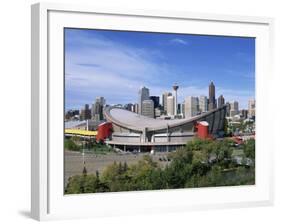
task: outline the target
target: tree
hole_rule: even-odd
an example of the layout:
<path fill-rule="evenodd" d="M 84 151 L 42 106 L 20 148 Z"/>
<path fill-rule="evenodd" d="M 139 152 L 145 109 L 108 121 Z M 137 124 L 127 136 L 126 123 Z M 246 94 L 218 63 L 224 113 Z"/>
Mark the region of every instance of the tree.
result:
<path fill-rule="evenodd" d="M 74 176 L 70 178 L 69 179 L 65 192 L 65 193 L 70 194 L 88 193 L 105 192 L 109 191 L 109 187 L 105 183 L 100 180 L 98 175 L 91 174 L 89 175 L 80 175 Z"/>
<path fill-rule="evenodd" d="M 185 184 L 185 187 L 191 188 L 192 187 L 204 187 L 219 186 L 222 184 L 221 181 L 223 179 L 221 176 L 221 171 L 218 166 L 215 165 L 214 167 L 205 174 L 203 175 L 198 174 L 198 173 L 193 175 L 188 179 L 187 180 Z"/>
<path fill-rule="evenodd" d="M 128 170 L 128 166 L 126 162 L 124 162 L 123 169 L 125 172 Z"/>
<path fill-rule="evenodd" d="M 228 168 L 232 161 L 233 145 L 233 141 L 231 140 L 225 139 L 219 142 L 218 141 L 217 148 L 215 149 L 217 160 L 223 168 Z"/>
<path fill-rule="evenodd" d="M 158 189 L 157 186 L 155 186 L 153 178 L 152 179 L 153 176 L 159 178 L 160 173 L 157 173 L 158 166 L 156 161 L 155 163 L 150 156 L 146 155 L 145 155 L 142 160 L 138 161 L 138 163 L 130 166 L 125 174 L 127 175 L 126 177 L 130 179 L 127 183 L 127 187 L 133 190 L 151 190 L 155 188 Z"/>
<path fill-rule="evenodd" d="M 82 175 L 79 175 L 71 177 L 68 179 L 68 183 L 65 191 L 66 194 L 76 194 L 83 193 L 83 189 L 81 188 L 82 184 L 82 180 L 83 176 Z"/>
<path fill-rule="evenodd" d="M 83 187 L 83 193 L 93 193 L 98 192 L 98 184 L 99 186 L 98 180 L 95 175 L 87 175 L 89 176 L 84 176 Z"/>
<path fill-rule="evenodd" d="M 65 192 L 70 194 L 73 193 L 83 193 L 110 192 L 140 190 L 169 189 L 192 187 L 224 186 L 244 184 L 251 184 L 255 183 L 255 167 L 244 167 L 236 164 L 230 167 L 232 161 L 233 145 L 233 141 L 229 140 L 216 141 L 195 139 L 183 147 L 178 149 L 174 152 L 170 153 L 168 157 L 171 161 L 167 166 L 163 168 L 159 167 L 158 163 L 153 160 L 151 156 L 146 155 L 136 163 L 128 166 L 127 163 L 115 162 L 105 168 L 101 174 L 97 171 L 95 175 L 89 175 L 85 169 L 84 175 L 74 176 L 69 179 Z M 255 155 L 255 140 L 249 140 L 243 145 L 244 154 L 248 157 L 254 159 Z M 211 161 L 211 156 L 216 159 Z"/>
<path fill-rule="evenodd" d="M 194 151 L 198 151 L 204 149 L 205 146 L 213 142 L 214 141 L 212 141 L 208 139 L 203 139 L 195 138 L 191 141 L 190 141 L 187 143 L 185 148 L 188 150 Z"/>
<path fill-rule="evenodd" d="M 66 138 L 64 142 L 64 145 L 65 149 L 72 151 L 79 151 L 80 149 L 80 148 L 72 139 L 68 139 Z"/>
<path fill-rule="evenodd" d="M 166 167 L 164 171 L 167 183 L 168 188 L 183 188 L 186 181 L 186 179 L 190 177 L 192 172 L 192 167 L 191 163 L 187 163 L 183 162 L 184 160 L 177 159 L 173 159 L 171 163 L 168 167 Z"/>
<path fill-rule="evenodd" d="M 171 153 L 169 157 L 172 161 L 173 164 L 173 161 L 179 161 L 183 163 L 191 163 L 193 158 L 193 154 L 192 150 L 186 147 L 187 148 L 183 148 L 176 150 L 177 151 Z"/>
<path fill-rule="evenodd" d="M 255 160 L 255 139 L 251 139 L 247 140 L 243 146 L 243 148 L 245 156 L 253 160 Z"/>
<path fill-rule="evenodd" d="M 85 177 L 87 174 L 87 170 L 85 166 L 84 165 L 82 173 Z"/>

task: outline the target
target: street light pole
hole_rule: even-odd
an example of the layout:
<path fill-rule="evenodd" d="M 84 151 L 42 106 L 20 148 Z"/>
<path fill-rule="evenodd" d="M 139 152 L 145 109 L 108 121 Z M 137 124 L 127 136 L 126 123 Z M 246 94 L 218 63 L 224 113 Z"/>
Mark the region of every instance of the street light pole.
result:
<path fill-rule="evenodd" d="M 84 151 L 82 151 L 83 165 L 83 173 L 86 169 L 85 164 L 85 150 L 84 152 L 85 148 L 84 150 L 85 146 L 85 143 L 84 145 L 85 140 L 85 136 L 84 139 L 82 146 L 82 150 Z"/>

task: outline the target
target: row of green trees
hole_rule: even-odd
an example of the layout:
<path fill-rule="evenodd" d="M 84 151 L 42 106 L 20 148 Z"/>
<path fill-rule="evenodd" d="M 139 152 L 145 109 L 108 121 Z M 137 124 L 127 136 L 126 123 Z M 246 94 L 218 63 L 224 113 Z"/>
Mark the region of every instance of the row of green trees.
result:
<path fill-rule="evenodd" d="M 86 141 L 82 140 L 78 137 L 72 137 L 70 138 L 65 138 L 64 143 L 64 147 L 66 150 L 73 151 L 81 151 L 84 149 L 85 149 L 94 153 L 106 154 L 106 153 L 114 151 L 106 145 L 102 143 L 96 143 L 95 140 L 88 140 Z"/>
<path fill-rule="evenodd" d="M 234 149 L 233 142 L 229 140 L 217 141 L 195 139 L 187 144 L 186 146 L 175 151 L 169 154 L 171 161 L 169 165 L 161 169 L 155 161 L 147 155 L 137 163 L 129 166 L 125 163 L 117 163 L 115 162 L 111 165 L 106 167 L 100 176 L 99 172 L 90 175 L 85 172 L 81 175 L 71 177 L 66 188 L 65 193 L 70 194 L 86 193 L 105 192 L 130 191 L 164 189 L 171 189 L 193 187 L 228 186 L 233 185 L 246 185 L 255 183 L 255 168 L 253 164 L 252 166 L 238 165 L 232 158 L 232 153 Z M 245 156 L 254 160 L 254 140 L 250 140 L 244 144 L 243 149 Z"/>
<path fill-rule="evenodd" d="M 65 138 L 64 143 L 64 148 L 71 151 L 80 151 L 81 147 L 80 145 L 75 142 L 73 138 Z"/>

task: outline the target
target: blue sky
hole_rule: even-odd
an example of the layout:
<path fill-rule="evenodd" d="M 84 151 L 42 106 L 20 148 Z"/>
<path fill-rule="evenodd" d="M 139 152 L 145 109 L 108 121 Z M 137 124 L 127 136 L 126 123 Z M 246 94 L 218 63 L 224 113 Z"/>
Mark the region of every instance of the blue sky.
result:
<path fill-rule="evenodd" d="M 221 94 L 229 101 L 238 100 L 240 108 L 247 108 L 247 101 L 255 96 L 255 42 L 254 38 L 212 36 L 177 34 L 134 32 L 75 29 L 65 29 L 65 103 L 66 109 L 80 109 L 85 103 L 92 104 L 97 96 L 105 96 L 107 104 L 121 104 L 137 102 L 137 92 L 142 85 L 150 88 L 150 95 L 160 95 L 165 91 L 172 91 L 172 85 L 177 82 L 179 86 L 178 95 L 180 103 L 187 96 L 208 95 L 208 85 L 212 80 L 216 87 L 216 98 Z"/>

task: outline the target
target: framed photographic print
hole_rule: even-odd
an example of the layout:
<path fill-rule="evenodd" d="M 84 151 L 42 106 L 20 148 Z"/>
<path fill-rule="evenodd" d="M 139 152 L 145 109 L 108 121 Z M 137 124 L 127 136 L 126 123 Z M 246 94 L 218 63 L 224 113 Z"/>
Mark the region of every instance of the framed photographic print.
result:
<path fill-rule="evenodd" d="M 269 205 L 273 202 L 272 148 L 270 138 L 270 119 L 268 100 L 272 74 L 271 67 L 272 32 L 273 20 L 269 18 L 161 11 L 97 9 L 89 7 L 40 3 L 32 6 L 32 206 L 32 217 L 39 220 L 63 218 L 92 217 L 158 212 L 174 212 L 196 209 Z"/>

